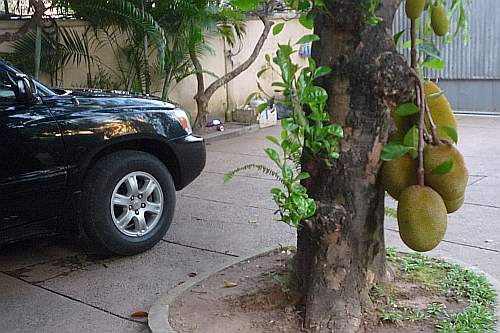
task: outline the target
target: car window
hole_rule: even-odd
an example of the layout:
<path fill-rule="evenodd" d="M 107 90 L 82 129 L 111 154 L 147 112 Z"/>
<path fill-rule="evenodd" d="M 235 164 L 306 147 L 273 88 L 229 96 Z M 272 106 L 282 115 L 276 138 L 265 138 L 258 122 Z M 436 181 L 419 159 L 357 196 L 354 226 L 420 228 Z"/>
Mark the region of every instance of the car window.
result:
<path fill-rule="evenodd" d="M 11 105 L 15 103 L 16 103 L 16 96 L 11 83 L 5 71 L 0 71 L 0 104 L 3 105 Z"/>

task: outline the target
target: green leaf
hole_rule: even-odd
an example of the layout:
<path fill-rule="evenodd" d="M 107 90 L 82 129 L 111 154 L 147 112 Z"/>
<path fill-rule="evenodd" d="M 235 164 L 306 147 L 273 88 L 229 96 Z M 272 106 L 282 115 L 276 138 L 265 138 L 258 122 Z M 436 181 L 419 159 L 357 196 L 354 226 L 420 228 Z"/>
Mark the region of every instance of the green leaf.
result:
<path fill-rule="evenodd" d="M 281 189 L 277 188 L 272 188 L 271 191 L 272 194 L 275 195 L 280 195 L 284 192 Z"/>
<path fill-rule="evenodd" d="M 381 159 L 384 161 L 388 161 L 397 159 L 412 150 L 414 148 L 403 145 L 402 145 L 398 143 L 388 142 L 390 143 L 385 144 L 383 150 L 382 149 Z"/>
<path fill-rule="evenodd" d="M 280 164 L 280 160 L 279 155 L 276 150 L 275 150 L 271 148 L 267 148 L 266 147 L 265 152 L 271 160 L 275 162 L 275 163 L 279 165 Z"/>
<path fill-rule="evenodd" d="M 441 59 L 440 52 L 438 48 L 432 43 L 427 41 L 423 41 L 418 47 L 419 51 L 420 51 L 426 55 L 430 56 L 431 57 Z"/>
<path fill-rule="evenodd" d="M 299 181 L 305 179 L 310 178 L 310 174 L 306 172 L 302 172 L 294 179 L 297 181 Z"/>
<path fill-rule="evenodd" d="M 281 146 L 279 140 L 274 136 L 266 136 L 266 139 L 275 144 L 279 146 Z"/>
<path fill-rule="evenodd" d="M 284 129 L 281 133 L 281 139 L 284 140 L 288 138 L 288 132 L 285 130 Z M 285 117 L 284 121 L 286 119 Z"/>
<path fill-rule="evenodd" d="M 286 88 L 288 87 L 285 83 L 277 81 L 275 82 L 274 82 L 270 85 L 274 87 L 279 87 Z"/>
<path fill-rule="evenodd" d="M 400 31 L 393 36 L 394 42 L 396 46 L 398 45 L 401 39 L 405 32 L 405 30 L 402 30 Z"/>
<path fill-rule="evenodd" d="M 415 126 L 413 126 L 405 135 L 403 141 L 404 145 L 414 148 L 415 150 L 418 148 L 419 134 L 418 128 Z"/>
<path fill-rule="evenodd" d="M 399 105 L 396 110 L 396 114 L 400 116 L 407 116 L 418 113 L 420 111 L 419 110 L 415 104 L 411 103 L 404 103 L 406 104 Z"/>
<path fill-rule="evenodd" d="M 325 103 L 328 99 L 328 94 L 324 88 L 317 86 L 313 86 L 304 91 L 301 97 L 301 102 L 305 104 L 309 104 L 318 103 L 316 104 Z"/>
<path fill-rule="evenodd" d="M 446 126 L 439 127 L 444 130 L 448 136 L 452 139 L 455 144 L 458 143 L 458 134 L 456 129 L 452 127 Z"/>
<path fill-rule="evenodd" d="M 290 166 L 285 164 L 284 166 L 283 164 L 282 171 L 283 178 L 286 182 L 288 180 L 293 181 L 294 175 L 294 170 Z"/>
<path fill-rule="evenodd" d="M 313 13 L 310 12 L 306 14 L 301 16 L 299 19 L 300 24 L 307 29 L 313 29 L 314 27 L 314 17 Z"/>
<path fill-rule="evenodd" d="M 432 174 L 441 175 L 445 174 L 449 172 L 450 172 L 453 167 L 454 164 L 452 159 L 450 159 L 440 165 L 432 170 Z"/>
<path fill-rule="evenodd" d="M 320 40 L 320 37 L 314 34 L 308 34 L 310 35 L 305 35 L 298 40 L 296 44 L 305 44 L 314 42 Z"/>
<path fill-rule="evenodd" d="M 442 60 L 443 59 L 430 57 L 430 58 L 422 63 L 422 66 L 428 68 L 436 70 L 442 70 L 444 67 L 444 61 Z"/>
<path fill-rule="evenodd" d="M 267 107 L 268 109 L 269 103 L 267 102 L 260 104 L 257 109 L 258 114 L 259 113 L 262 113 Z"/>
<path fill-rule="evenodd" d="M 314 72 L 314 79 L 324 76 L 325 76 L 331 73 L 332 71 L 333 70 L 329 67 L 325 66 L 319 66 Z"/>
<path fill-rule="evenodd" d="M 231 3 L 232 5 L 240 10 L 245 11 L 251 11 L 256 9 L 260 2 L 260 0 L 233 0 Z"/>
<path fill-rule="evenodd" d="M 284 22 L 280 23 L 279 23 L 274 26 L 272 32 L 274 36 L 275 36 L 282 32 L 284 28 L 285 24 Z"/>
<path fill-rule="evenodd" d="M 328 126 L 328 133 L 333 135 L 339 138 L 343 138 L 344 136 L 343 128 L 340 126 L 336 124 L 333 124 Z"/>

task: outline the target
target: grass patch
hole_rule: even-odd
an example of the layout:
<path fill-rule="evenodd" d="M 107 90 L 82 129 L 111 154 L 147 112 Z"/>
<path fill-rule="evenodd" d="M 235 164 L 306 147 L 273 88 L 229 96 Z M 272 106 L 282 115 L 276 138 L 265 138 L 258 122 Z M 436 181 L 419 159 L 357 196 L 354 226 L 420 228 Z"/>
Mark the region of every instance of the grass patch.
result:
<path fill-rule="evenodd" d="M 387 259 L 394 272 L 395 281 L 385 285 L 375 285 L 372 289 L 370 295 L 376 307 L 380 320 L 385 323 L 393 324 L 398 326 L 425 325 L 434 327 L 435 331 L 441 333 L 485 333 L 494 332 L 496 320 L 494 313 L 495 292 L 485 277 L 462 267 L 416 253 L 408 254 L 401 254 L 394 248 L 387 248 Z"/>

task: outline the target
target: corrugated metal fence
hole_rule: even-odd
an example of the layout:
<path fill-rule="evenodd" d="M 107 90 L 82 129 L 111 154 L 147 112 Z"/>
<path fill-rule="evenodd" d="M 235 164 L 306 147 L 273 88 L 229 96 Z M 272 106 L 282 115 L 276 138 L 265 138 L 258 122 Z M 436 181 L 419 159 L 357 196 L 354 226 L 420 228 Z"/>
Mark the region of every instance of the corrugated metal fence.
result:
<path fill-rule="evenodd" d="M 436 38 L 435 41 L 445 62 L 445 68 L 440 71 L 430 71 L 426 76 L 450 80 L 500 79 L 500 0 L 469 0 L 467 5 L 469 14 L 469 38 L 466 46 L 461 36 L 449 44 L 444 44 L 441 38 Z M 394 31 L 397 32 L 406 29 L 405 40 L 409 39 L 409 21 L 404 12 L 404 2 L 400 8 L 396 16 L 394 23 Z M 409 53 L 406 49 L 404 53 Z M 456 25 L 452 24 L 452 28 Z"/>

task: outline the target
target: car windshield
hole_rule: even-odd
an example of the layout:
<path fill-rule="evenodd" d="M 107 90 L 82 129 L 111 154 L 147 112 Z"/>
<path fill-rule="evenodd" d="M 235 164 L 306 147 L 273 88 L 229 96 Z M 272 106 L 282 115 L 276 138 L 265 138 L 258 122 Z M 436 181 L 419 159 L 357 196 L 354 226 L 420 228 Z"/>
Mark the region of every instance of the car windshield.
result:
<path fill-rule="evenodd" d="M 53 96 L 57 94 L 49 88 L 44 85 L 38 81 L 34 79 L 33 80 L 37 88 L 38 92 L 38 94 L 42 97 L 44 97 Z"/>

